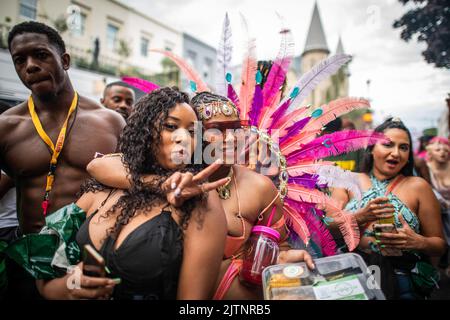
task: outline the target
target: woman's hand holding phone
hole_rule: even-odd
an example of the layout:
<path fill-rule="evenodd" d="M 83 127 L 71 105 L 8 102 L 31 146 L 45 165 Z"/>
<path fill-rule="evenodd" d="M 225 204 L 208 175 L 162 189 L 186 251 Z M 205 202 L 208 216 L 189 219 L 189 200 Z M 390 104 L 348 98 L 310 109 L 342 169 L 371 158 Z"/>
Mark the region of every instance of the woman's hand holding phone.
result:
<path fill-rule="evenodd" d="M 421 250 L 424 245 L 425 237 L 422 236 L 414 231 L 404 219 L 402 215 L 398 215 L 399 220 L 402 224 L 402 228 L 398 228 L 396 233 L 389 233 L 383 232 L 376 235 L 380 241 L 379 244 L 381 248 L 391 249 L 408 250 Z"/>
<path fill-rule="evenodd" d="M 72 300 L 85 299 L 94 299 L 105 300 L 109 298 L 113 292 L 114 287 L 116 284 L 115 280 L 103 277 L 93 277 L 84 275 L 82 272 L 78 271 L 73 274 L 68 274 L 66 277 L 68 278 L 66 282 L 68 291 L 68 298 Z M 74 282 L 78 285 L 69 285 L 69 277 L 80 277 Z M 77 266 L 78 270 L 83 270 L 83 262 L 80 262 Z"/>
<path fill-rule="evenodd" d="M 388 198 L 384 197 L 378 197 L 368 202 L 368 203 L 365 207 L 358 210 L 355 214 L 356 220 L 358 225 L 362 226 L 368 223 L 374 222 L 378 220 L 383 219 L 391 218 L 395 212 L 394 206 L 390 203 Z"/>

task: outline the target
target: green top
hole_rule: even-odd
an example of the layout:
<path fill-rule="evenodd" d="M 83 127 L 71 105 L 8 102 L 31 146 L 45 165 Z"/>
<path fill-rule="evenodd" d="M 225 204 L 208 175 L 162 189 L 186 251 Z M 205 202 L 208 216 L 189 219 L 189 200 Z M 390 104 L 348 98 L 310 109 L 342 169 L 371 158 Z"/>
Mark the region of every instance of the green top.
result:
<path fill-rule="evenodd" d="M 372 173 L 370 176 L 372 187 L 365 192 L 364 192 L 360 201 L 354 198 L 349 201 L 344 210 L 351 212 L 355 212 L 359 209 L 365 207 L 369 201 L 378 197 L 386 197 L 390 200 L 388 201 L 393 205 L 395 210 L 394 214 L 395 224 L 396 228 L 401 228 L 402 226 L 401 222 L 399 221 L 398 216 L 401 213 L 404 219 L 415 232 L 418 233 L 420 232 L 420 225 L 419 220 L 416 214 L 409 209 L 398 197 L 392 193 L 390 193 L 386 196 L 386 189 L 389 184 L 394 178 L 390 179 L 381 181 L 377 180 Z"/>

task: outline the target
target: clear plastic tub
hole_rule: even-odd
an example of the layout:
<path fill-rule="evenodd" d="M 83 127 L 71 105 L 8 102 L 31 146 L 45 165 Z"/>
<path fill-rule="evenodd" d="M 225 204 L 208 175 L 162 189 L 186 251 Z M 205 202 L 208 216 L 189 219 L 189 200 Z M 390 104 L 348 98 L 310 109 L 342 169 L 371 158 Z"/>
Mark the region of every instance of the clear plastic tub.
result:
<path fill-rule="evenodd" d="M 352 253 L 337 255 L 313 260 L 317 269 L 309 270 L 305 263 L 284 264 L 271 266 L 264 269 L 262 277 L 263 281 L 264 298 L 267 300 L 385 300 L 384 296 L 375 280 L 377 276 L 371 273 L 364 261 L 358 254 Z"/>

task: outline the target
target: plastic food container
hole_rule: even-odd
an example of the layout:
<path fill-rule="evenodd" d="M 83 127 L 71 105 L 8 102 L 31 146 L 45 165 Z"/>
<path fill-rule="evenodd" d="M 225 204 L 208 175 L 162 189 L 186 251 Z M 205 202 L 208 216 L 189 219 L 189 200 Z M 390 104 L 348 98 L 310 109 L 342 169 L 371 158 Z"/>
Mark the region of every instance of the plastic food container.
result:
<path fill-rule="evenodd" d="M 376 280 L 377 272 L 373 275 L 363 260 L 358 254 L 352 253 L 338 255 L 313 260 L 317 269 L 310 271 L 305 263 L 285 264 L 270 266 L 264 269 L 262 277 L 263 281 L 264 299 L 267 300 L 386 300 Z"/>

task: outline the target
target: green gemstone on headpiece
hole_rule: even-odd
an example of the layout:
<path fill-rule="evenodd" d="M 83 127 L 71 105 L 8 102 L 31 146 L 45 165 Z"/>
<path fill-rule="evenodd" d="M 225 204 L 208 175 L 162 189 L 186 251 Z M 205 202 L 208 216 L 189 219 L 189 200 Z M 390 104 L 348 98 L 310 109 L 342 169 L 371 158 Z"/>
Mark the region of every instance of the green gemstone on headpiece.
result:
<path fill-rule="evenodd" d="M 316 118 L 322 115 L 323 111 L 323 110 L 319 108 L 312 112 L 311 117 Z"/>
<path fill-rule="evenodd" d="M 227 73 L 226 76 L 226 81 L 229 83 L 231 83 L 232 79 L 232 75 L 229 73 Z"/>
<path fill-rule="evenodd" d="M 195 82 L 191 80 L 190 83 L 190 87 L 193 92 L 196 92 L 197 90 L 197 86 Z"/>
<path fill-rule="evenodd" d="M 298 95 L 300 91 L 298 87 L 295 87 L 291 93 L 290 96 L 291 99 L 294 99 Z"/>
<path fill-rule="evenodd" d="M 262 75 L 260 71 L 258 70 L 256 74 L 256 78 L 255 76 L 257 84 L 260 84 L 262 81 Z"/>

